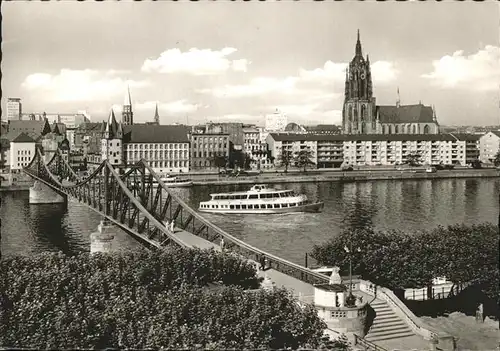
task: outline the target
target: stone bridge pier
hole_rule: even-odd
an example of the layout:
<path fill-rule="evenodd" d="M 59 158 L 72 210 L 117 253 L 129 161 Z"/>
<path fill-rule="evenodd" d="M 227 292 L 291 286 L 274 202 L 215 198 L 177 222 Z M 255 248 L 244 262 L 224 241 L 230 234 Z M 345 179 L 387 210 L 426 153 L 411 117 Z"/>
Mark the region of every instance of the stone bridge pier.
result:
<path fill-rule="evenodd" d="M 99 223 L 96 233 L 95 232 L 90 235 L 91 247 L 91 253 L 101 252 L 108 253 L 113 251 L 113 240 L 115 236 L 115 232 L 117 228 L 113 226 L 110 222 L 105 219 Z"/>
<path fill-rule="evenodd" d="M 55 204 L 64 203 L 68 200 L 66 195 L 62 195 L 55 191 L 51 188 L 42 182 L 35 180 L 34 184 L 29 190 L 29 204 Z"/>

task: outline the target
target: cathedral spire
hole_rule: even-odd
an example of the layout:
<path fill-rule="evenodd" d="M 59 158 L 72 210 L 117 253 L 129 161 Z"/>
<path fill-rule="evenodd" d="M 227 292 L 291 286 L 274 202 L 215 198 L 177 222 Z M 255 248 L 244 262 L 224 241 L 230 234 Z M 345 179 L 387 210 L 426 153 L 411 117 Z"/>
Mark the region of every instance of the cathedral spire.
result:
<path fill-rule="evenodd" d="M 128 125 L 133 125 L 133 117 L 132 106 L 130 90 L 129 85 L 127 85 L 127 90 L 125 95 L 123 108 L 122 113 L 122 120 L 123 124 Z"/>
<path fill-rule="evenodd" d="M 400 97 L 399 86 L 397 89 L 397 96 L 396 107 L 398 107 L 399 109 L 400 105 Z"/>
<path fill-rule="evenodd" d="M 362 51 L 360 39 L 360 35 L 359 28 L 357 32 L 357 37 L 356 50 L 355 52 L 356 56 L 361 56 L 362 58 Z"/>

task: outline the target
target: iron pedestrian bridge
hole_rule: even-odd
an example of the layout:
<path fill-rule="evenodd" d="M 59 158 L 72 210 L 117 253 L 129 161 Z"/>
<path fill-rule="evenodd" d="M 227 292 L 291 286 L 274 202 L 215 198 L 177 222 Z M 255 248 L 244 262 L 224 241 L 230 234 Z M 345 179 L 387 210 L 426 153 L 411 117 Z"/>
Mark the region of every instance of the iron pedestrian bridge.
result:
<path fill-rule="evenodd" d="M 188 205 L 163 182 L 145 160 L 141 160 L 134 165 L 128 166 L 129 170 L 121 174 L 107 160 L 103 161 L 91 175 L 83 179 L 73 170 L 59 150 L 50 155 L 43 155 L 38 147 L 31 163 L 22 170 L 32 178 L 64 198 L 71 197 L 84 204 L 127 232 L 139 239 L 150 247 L 161 249 L 172 244 L 187 246 L 182 240 L 164 226 L 165 221 L 174 222 L 174 226 L 218 245 L 223 238 L 224 247 L 246 258 L 259 262 L 265 257 L 270 268 L 312 285 L 326 283 L 330 280 L 327 276 L 258 249 L 234 237 L 209 221 Z"/>

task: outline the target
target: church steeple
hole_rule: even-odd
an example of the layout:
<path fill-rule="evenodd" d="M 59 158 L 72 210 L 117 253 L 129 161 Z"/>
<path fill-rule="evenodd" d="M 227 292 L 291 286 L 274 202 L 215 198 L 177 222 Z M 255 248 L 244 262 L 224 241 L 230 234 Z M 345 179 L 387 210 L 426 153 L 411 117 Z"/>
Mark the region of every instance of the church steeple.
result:
<path fill-rule="evenodd" d="M 125 96 L 122 114 L 122 120 L 123 124 L 128 125 L 133 125 L 133 118 L 132 105 L 130 91 L 129 86 L 127 86 L 127 90 Z"/>
<path fill-rule="evenodd" d="M 400 97 L 399 86 L 397 89 L 397 94 L 396 107 L 399 108 L 400 106 Z"/>
<path fill-rule="evenodd" d="M 159 122 L 160 117 L 159 119 L 158 104 L 159 103 L 156 103 L 155 112 L 154 119 L 154 123 L 157 125 L 161 124 Z"/>

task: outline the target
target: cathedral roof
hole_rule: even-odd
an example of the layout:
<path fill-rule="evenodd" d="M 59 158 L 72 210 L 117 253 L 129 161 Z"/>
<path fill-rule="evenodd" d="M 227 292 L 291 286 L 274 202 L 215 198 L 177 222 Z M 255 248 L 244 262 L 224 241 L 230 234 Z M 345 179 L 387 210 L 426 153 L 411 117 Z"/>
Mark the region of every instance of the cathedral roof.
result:
<path fill-rule="evenodd" d="M 381 124 L 382 123 L 430 123 L 434 122 L 433 115 L 434 115 L 432 107 L 428 106 L 425 106 L 421 104 L 415 105 L 402 105 L 398 107 L 396 106 L 377 106 L 377 111 L 379 114 Z"/>
<path fill-rule="evenodd" d="M 188 133 L 190 132 L 190 127 L 182 125 L 156 125 L 139 124 L 135 125 L 123 125 L 124 139 L 124 143 L 189 143 Z"/>

